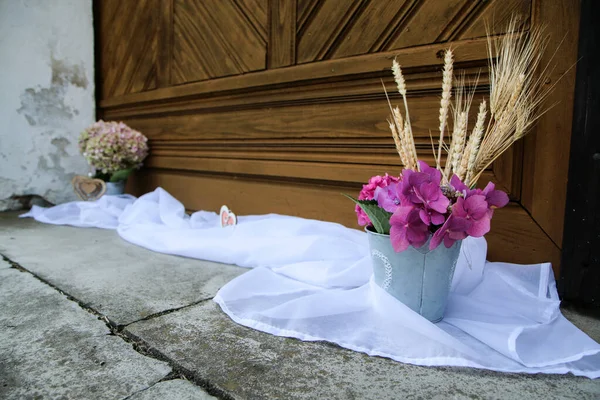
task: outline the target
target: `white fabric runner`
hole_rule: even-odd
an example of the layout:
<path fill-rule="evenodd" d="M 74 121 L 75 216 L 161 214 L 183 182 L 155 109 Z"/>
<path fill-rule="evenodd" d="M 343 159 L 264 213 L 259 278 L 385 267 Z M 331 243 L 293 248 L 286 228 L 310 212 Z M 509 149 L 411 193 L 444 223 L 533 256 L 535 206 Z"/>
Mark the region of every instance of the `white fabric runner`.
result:
<path fill-rule="evenodd" d="M 429 366 L 465 366 L 508 372 L 573 374 L 594 378 L 600 377 L 600 346 L 563 317 L 559 309 L 559 301 L 550 264 L 524 265 L 485 262 L 486 244 L 484 239 L 467 238 L 463 244 L 444 321 L 436 324 L 429 322 L 390 296 L 371 281 L 371 265 L 366 233 L 333 223 L 272 214 L 268 215 L 239 217 L 236 227 L 220 228 L 218 214 L 203 211 L 187 216 L 181 203 L 160 188 L 137 199 L 131 196 L 105 196 L 95 202 L 73 202 L 46 209 L 34 206 L 24 217 L 32 217 L 39 221 L 53 224 L 116 229 L 123 239 L 154 251 L 254 268 L 229 282 L 217 294 L 214 300 L 237 323 L 276 335 L 292 337 L 308 341 L 329 341 L 349 349 L 413 364 Z"/>

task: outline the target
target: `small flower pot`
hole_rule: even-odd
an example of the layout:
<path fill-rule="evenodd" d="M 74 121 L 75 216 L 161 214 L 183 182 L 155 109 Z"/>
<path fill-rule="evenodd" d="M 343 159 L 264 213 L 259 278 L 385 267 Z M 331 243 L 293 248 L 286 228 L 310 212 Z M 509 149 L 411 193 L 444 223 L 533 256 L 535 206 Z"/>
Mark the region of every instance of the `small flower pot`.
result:
<path fill-rule="evenodd" d="M 389 235 L 379 234 L 367 228 L 368 237 L 373 267 L 374 282 L 402 303 L 432 322 L 440 322 L 443 318 L 452 281 L 461 246 L 461 241 L 457 241 L 452 247 L 447 248 L 442 244 L 433 250 L 429 250 L 429 241 L 419 249 L 410 246 L 407 250 L 398 253 L 393 250 Z"/>
<path fill-rule="evenodd" d="M 106 190 L 105 195 L 119 195 L 124 194 L 125 188 L 125 181 L 120 181 L 116 182 L 106 182 Z"/>

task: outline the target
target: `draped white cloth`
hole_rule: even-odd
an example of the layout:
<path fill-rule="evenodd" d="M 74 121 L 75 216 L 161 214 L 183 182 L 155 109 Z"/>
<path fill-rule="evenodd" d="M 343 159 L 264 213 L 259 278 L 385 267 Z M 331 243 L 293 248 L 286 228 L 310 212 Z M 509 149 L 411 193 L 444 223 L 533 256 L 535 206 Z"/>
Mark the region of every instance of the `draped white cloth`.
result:
<path fill-rule="evenodd" d="M 218 214 L 202 211 L 186 216 L 183 205 L 161 188 L 137 199 L 131 196 L 105 196 L 95 202 L 73 202 L 46 209 L 36 207 L 22 216 L 53 224 L 115 229 L 123 239 L 157 252 L 238 265 L 254 269 L 237 277 L 220 289 L 214 300 L 237 323 L 275 335 L 292 337 L 307 341 L 329 341 L 349 349 L 413 364 L 429 366 L 465 366 L 508 372 L 573 374 L 594 378 L 600 377 L 600 346 L 563 317 L 550 264 L 524 265 L 486 262 L 486 243 L 484 239 L 468 238 L 463 243 L 444 320 L 434 325 L 394 299 L 371 281 L 372 272 L 366 233 L 336 224 L 274 214 L 239 217 L 237 226 L 220 228 Z"/>

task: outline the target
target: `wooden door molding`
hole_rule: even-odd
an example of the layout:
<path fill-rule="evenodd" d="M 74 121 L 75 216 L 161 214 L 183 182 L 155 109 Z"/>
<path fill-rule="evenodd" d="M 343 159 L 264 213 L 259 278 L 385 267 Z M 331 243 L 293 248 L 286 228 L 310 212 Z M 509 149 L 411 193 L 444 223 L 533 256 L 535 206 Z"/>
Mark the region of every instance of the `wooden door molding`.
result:
<path fill-rule="evenodd" d="M 173 46 L 174 34 L 173 24 L 174 12 L 174 0 L 163 0 L 160 2 L 159 17 L 158 50 L 157 69 L 157 88 L 169 87 L 172 83 Z"/>
<path fill-rule="evenodd" d="M 393 59 L 397 57 L 402 59 L 403 68 L 409 73 L 424 69 L 437 72 L 436 82 L 441 77 L 440 66 L 443 62 L 443 51 L 449 46 L 443 42 L 419 47 L 326 61 L 294 66 L 283 69 L 276 69 L 175 86 L 139 93 L 132 93 L 103 99 L 99 105 L 101 109 L 112 109 L 129 105 L 136 106 L 151 102 L 167 102 L 177 99 L 189 100 L 199 96 L 207 96 L 221 92 L 251 92 L 275 88 L 295 87 L 313 83 L 333 82 L 346 79 L 359 78 L 363 75 L 377 73 L 376 77 L 390 76 L 390 66 Z M 453 43 L 456 58 L 459 62 L 457 67 L 474 66 L 483 67 L 487 65 L 487 40 L 483 38 L 462 40 Z M 440 87 L 441 83 L 435 82 Z"/>
<path fill-rule="evenodd" d="M 297 7 L 296 0 L 269 0 L 268 6 L 269 18 L 269 34 L 267 58 L 267 67 L 270 69 L 279 68 L 294 65 L 296 61 L 296 13 Z"/>
<path fill-rule="evenodd" d="M 550 62 L 555 68 L 545 73 L 544 81 L 548 85 L 555 85 L 553 93 L 542 107 L 553 108 L 539 119 L 533 133 L 525 138 L 522 195 L 522 204 L 540 226 L 557 246 L 561 246 L 563 237 L 564 216 L 569 159 L 569 153 L 572 124 L 577 51 L 580 4 L 579 0 L 564 0 L 560 1 L 535 1 L 531 23 L 544 27 L 549 36 L 548 48 L 541 62 L 542 66 Z"/>

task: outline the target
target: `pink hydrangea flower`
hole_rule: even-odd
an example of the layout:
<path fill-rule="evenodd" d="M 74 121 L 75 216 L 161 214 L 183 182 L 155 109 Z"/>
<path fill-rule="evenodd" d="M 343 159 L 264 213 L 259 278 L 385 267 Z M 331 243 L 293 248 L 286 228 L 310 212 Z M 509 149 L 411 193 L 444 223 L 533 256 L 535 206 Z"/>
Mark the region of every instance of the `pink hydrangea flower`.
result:
<path fill-rule="evenodd" d="M 385 187 L 379 187 L 375 190 L 374 199 L 378 201 L 378 205 L 382 208 L 389 212 L 395 212 L 400 205 L 401 201 L 401 183 L 392 183 Z"/>
<path fill-rule="evenodd" d="M 415 203 L 419 203 L 419 198 L 415 192 L 421 184 L 431 182 L 429 175 L 411 170 L 405 169 L 403 172 L 402 191 L 401 191 L 405 204 Z"/>
<path fill-rule="evenodd" d="M 435 249 L 443 240 L 445 247 L 450 247 L 458 240 L 464 239 L 468 236 L 481 237 L 488 233 L 491 227 L 491 220 L 494 208 L 499 208 L 505 206 L 509 201 L 507 194 L 501 191 L 495 189 L 495 185 L 490 182 L 485 189 L 470 189 L 455 175 L 451 178 L 450 186 L 460 194 L 452 208 L 450 216 L 439 230 L 435 232 L 430 243 L 430 249 Z"/>
<path fill-rule="evenodd" d="M 356 205 L 355 207 L 355 211 L 357 215 L 358 224 L 361 226 L 365 226 L 371 224 L 371 222 L 369 218 L 365 212 L 360 207 L 360 206 Z"/>
<path fill-rule="evenodd" d="M 420 172 L 409 170 L 404 170 L 401 193 L 402 195 L 402 205 L 412 205 L 420 209 L 419 212 L 421 219 L 427 226 L 431 224 L 438 225 L 443 224 L 445 220 L 445 215 L 448 211 L 448 207 L 450 203 L 449 199 L 444 195 L 440 186 L 441 180 L 441 172 L 435 168 L 428 166 L 425 162 L 419 161 Z"/>
<path fill-rule="evenodd" d="M 470 189 L 455 175 L 453 175 L 450 181 L 450 185 L 457 191 L 461 193 L 466 198 L 472 195 L 484 195 L 487 203 L 490 207 L 501 208 L 508 204 L 509 198 L 505 192 L 499 190 L 495 190 L 495 185 L 490 181 L 483 190 L 475 188 L 476 189 Z"/>
<path fill-rule="evenodd" d="M 379 188 L 385 188 L 391 184 L 395 184 L 400 182 L 400 178 L 392 176 L 385 174 L 385 176 L 375 176 L 371 177 L 368 183 L 364 185 L 358 197 L 359 200 L 373 200 L 375 197 L 375 191 Z M 356 205 L 355 208 L 359 225 L 364 226 L 371 224 L 371 222 L 369 218 L 360 206 Z"/>
<path fill-rule="evenodd" d="M 439 185 L 434 182 L 422 184 L 416 191 L 417 196 L 423 205 L 423 207 L 420 211 L 420 216 L 423 222 L 428 225 L 432 224 L 437 225 L 443 224 L 445 220 L 445 215 L 448 211 L 448 207 L 450 203 L 449 199 L 445 197 Z"/>
<path fill-rule="evenodd" d="M 418 248 L 425 244 L 430 234 L 428 226 L 421 220 L 418 209 L 411 206 L 399 206 L 390 219 L 391 228 L 390 231 L 390 239 L 393 247 L 396 252 L 400 252 L 405 250 L 411 245 Z"/>
<path fill-rule="evenodd" d="M 428 175 L 431 181 L 436 182 L 439 184 L 441 181 L 442 175 L 441 171 L 434 167 L 430 167 L 426 162 L 419 160 L 418 162 L 419 168 L 421 173 Z"/>
<path fill-rule="evenodd" d="M 451 214 L 442 226 L 436 231 L 431 240 L 429 245 L 430 251 L 436 248 L 443 242 L 446 248 L 450 248 L 458 240 L 464 239 L 469 235 L 465 232 L 471 227 L 471 222 L 464 218 Z"/>
<path fill-rule="evenodd" d="M 490 181 L 483 190 L 475 189 L 477 194 L 484 194 L 485 198 L 488 205 L 497 208 L 501 208 L 507 205 L 509 201 L 508 195 L 504 192 L 499 190 L 495 190 L 495 185 Z"/>
<path fill-rule="evenodd" d="M 465 231 L 467 235 L 475 237 L 481 237 L 490 231 L 490 227 L 492 214 L 484 195 L 476 194 L 470 196 L 467 198 L 459 197 L 452 208 L 452 215 L 456 217 L 463 218 L 471 223 Z"/>

